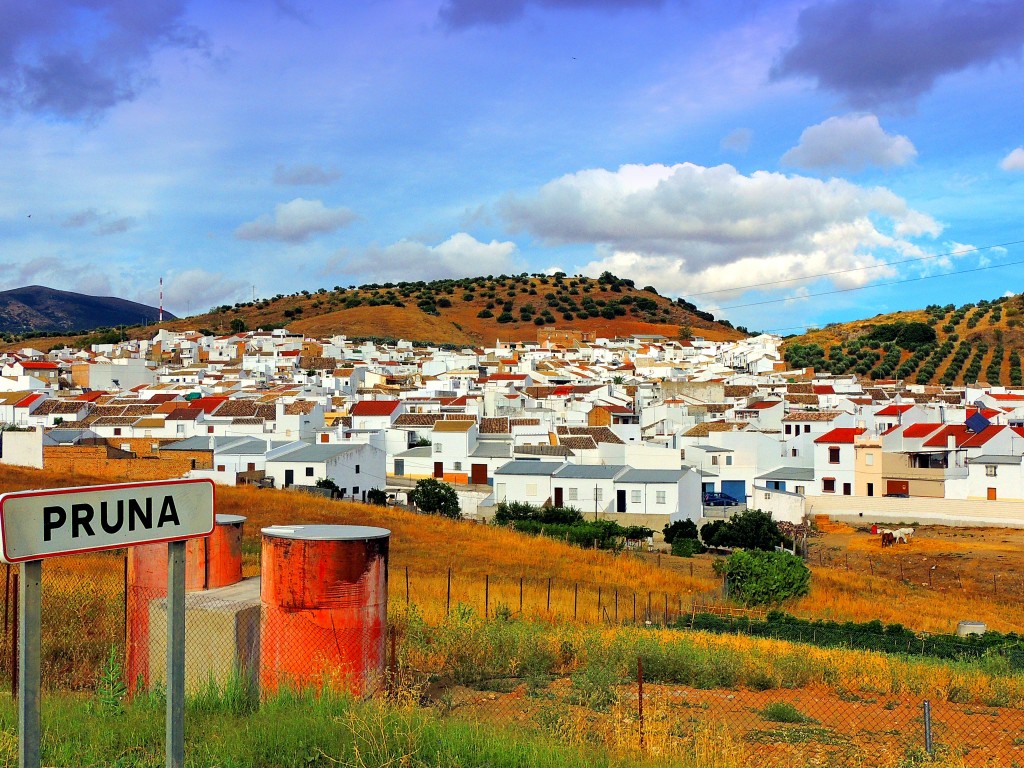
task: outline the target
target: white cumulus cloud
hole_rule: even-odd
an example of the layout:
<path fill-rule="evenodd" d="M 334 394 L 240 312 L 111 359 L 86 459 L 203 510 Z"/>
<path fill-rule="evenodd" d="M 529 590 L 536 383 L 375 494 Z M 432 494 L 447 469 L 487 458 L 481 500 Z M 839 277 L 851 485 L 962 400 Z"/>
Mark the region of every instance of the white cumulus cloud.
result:
<path fill-rule="evenodd" d="M 874 114 L 862 114 L 830 118 L 819 124 L 807 128 L 802 132 L 799 144 L 785 153 L 781 159 L 782 165 L 810 169 L 844 169 L 859 171 L 871 166 L 886 168 L 903 165 L 916 158 L 917 152 L 911 141 L 905 136 L 886 133 Z"/>
<path fill-rule="evenodd" d="M 317 235 L 331 233 L 348 225 L 357 218 L 355 213 L 346 207 L 328 208 L 319 200 L 309 200 L 302 198 L 297 198 L 289 202 L 276 205 L 273 216 L 262 216 L 255 220 L 240 225 L 235 231 L 235 237 L 244 240 L 274 240 L 292 243 L 302 243 Z"/>
<path fill-rule="evenodd" d="M 322 272 L 325 276 L 337 274 L 356 275 L 379 281 L 424 280 L 493 274 L 513 274 L 521 271 L 516 244 L 510 241 L 502 242 L 494 240 L 486 244 L 463 232 L 458 232 L 437 245 L 430 245 L 419 241 L 404 239 L 386 246 L 372 246 L 360 253 L 339 252 L 325 266 Z"/>
<path fill-rule="evenodd" d="M 1024 147 L 1018 147 L 1012 151 L 1001 161 L 1000 166 L 1004 171 L 1015 171 L 1019 172 L 1024 171 Z"/>
<path fill-rule="evenodd" d="M 604 270 L 683 294 L 715 290 L 736 290 L 753 284 L 777 291 L 776 282 L 858 268 L 829 278 L 838 287 L 854 287 L 894 274 L 893 268 L 861 269 L 886 262 L 885 256 L 913 257 L 925 253 L 910 237 L 937 236 L 943 228 L 928 215 L 911 209 L 904 200 L 887 189 L 862 187 L 841 179 L 825 180 L 760 171 L 745 176 L 728 164 L 708 168 L 688 163 L 673 165 L 625 165 L 615 171 L 592 169 L 570 174 L 547 183 L 531 196 L 508 196 L 500 205 L 500 213 L 514 230 L 525 231 L 549 245 L 594 244 L 597 258 L 581 268 L 585 274 L 597 274 Z"/>

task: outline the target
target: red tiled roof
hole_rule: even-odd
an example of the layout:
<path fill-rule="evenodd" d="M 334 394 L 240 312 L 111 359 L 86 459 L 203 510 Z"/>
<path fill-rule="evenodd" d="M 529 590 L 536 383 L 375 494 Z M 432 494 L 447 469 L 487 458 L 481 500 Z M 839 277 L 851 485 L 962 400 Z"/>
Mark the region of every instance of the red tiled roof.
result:
<path fill-rule="evenodd" d="M 966 417 L 968 418 L 980 412 L 983 417 L 987 419 L 991 419 L 1001 414 L 1003 411 L 994 409 L 970 407 L 966 411 Z"/>
<path fill-rule="evenodd" d="M 837 428 L 833 429 L 816 439 L 814 443 L 847 444 L 853 444 L 855 437 L 864 433 L 867 429 L 858 427 L 859 428 Z"/>
<path fill-rule="evenodd" d="M 211 397 L 198 398 L 188 403 L 186 407 L 190 409 L 195 409 L 202 410 L 204 413 L 211 414 L 225 402 L 230 398 L 226 397 Z"/>
<path fill-rule="evenodd" d="M 891 404 L 880 410 L 876 414 L 876 416 L 898 416 L 914 407 L 914 404 Z"/>
<path fill-rule="evenodd" d="M 946 447 L 949 435 L 954 437 L 956 447 L 964 448 L 981 446 L 985 444 L 1003 430 L 1004 426 L 990 425 L 980 432 L 976 433 L 969 431 L 965 425 L 948 425 L 923 443 L 927 447 Z"/>
<path fill-rule="evenodd" d="M 38 400 L 44 397 L 44 395 L 40 393 L 35 394 L 31 394 L 27 396 L 15 403 L 15 407 L 28 407 Z"/>
<path fill-rule="evenodd" d="M 812 389 L 814 394 L 818 395 L 822 395 L 835 394 L 834 386 L 828 385 L 813 385 Z"/>
<path fill-rule="evenodd" d="M 1020 393 L 990 393 L 989 396 L 995 400 L 1012 401 L 1024 401 L 1024 394 Z"/>
<path fill-rule="evenodd" d="M 354 403 L 351 409 L 352 416 L 390 416 L 397 408 L 401 401 L 397 400 L 365 400 Z"/>
<path fill-rule="evenodd" d="M 760 401 L 758 402 L 752 403 L 743 408 L 737 410 L 759 410 L 771 408 L 782 404 L 782 401 Z"/>
<path fill-rule="evenodd" d="M 166 416 L 166 421 L 193 421 L 197 420 L 201 412 L 201 409 L 193 408 L 178 408 Z"/>
<path fill-rule="evenodd" d="M 942 424 L 932 423 L 918 423 L 906 426 L 903 432 L 904 437 L 911 438 L 922 438 L 926 437 L 942 427 Z"/>
<path fill-rule="evenodd" d="M 56 363 L 43 361 L 24 361 L 20 363 L 24 369 L 31 370 L 55 370 L 59 367 Z"/>
<path fill-rule="evenodd" d="M 153 404 L 160 404 L 174 400 L 179 397 L 177 394 L 169 393 L 158 393 L 151 396 L 146 402 Z"/>
<path fill-rule="evenodd" d="M 75 399 L 86 402 L 94 402 L 107 394 L 106 392 L 98 391 L 93 391 L 81 394 Z"/>

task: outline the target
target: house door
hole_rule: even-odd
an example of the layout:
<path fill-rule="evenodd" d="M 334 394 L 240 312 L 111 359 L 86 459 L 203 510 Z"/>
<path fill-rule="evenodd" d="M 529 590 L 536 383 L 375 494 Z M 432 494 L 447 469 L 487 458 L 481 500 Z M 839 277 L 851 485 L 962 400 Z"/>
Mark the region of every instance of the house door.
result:
<path fill-rule="evenodd" d="M 290 469 L 285 469 L 284 484 L 286 488 L 294 484 L 294 470 Z"/>
<path fill-rule="evenodd" d="M 554 507 L 563 507 L 563 489 L 560 487 L 556 487 L 554 490 Z"/>
<path fill-rule="evenodd" d="M 443 479 L 444 473 L 443 462 L 434 462 L 433 477 L 439 479 Z"/>
<path fill-rule="evenodd" d="M 471 484 L 485 485 L 488 482 L 487 473 L 487 464 L 471 464 Z"/>
<path fill-rule="evenodd" d="M 622 513 L 626 512 L 627 499 L 626 490 L 616 490 L 616 513 Z"/>
<path fill-rule="evenodd" d="M 991 488 L 987 488 L 987 500 L 993 501 L 997 499 L 997 493 L 996 488 L 989 487 Z"/>
<path fill-rule="evenodd" d="M 867 491 L 866 495 L 869 497 L 873 497 L 874 495 L 874 484 L 872 483 L 867 483 Z"/>

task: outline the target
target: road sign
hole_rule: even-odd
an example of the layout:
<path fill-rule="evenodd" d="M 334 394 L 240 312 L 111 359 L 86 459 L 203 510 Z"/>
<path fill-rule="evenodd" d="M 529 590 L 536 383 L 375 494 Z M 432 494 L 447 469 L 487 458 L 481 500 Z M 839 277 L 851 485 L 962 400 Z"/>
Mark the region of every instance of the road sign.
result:
<path fill-rule="evenodd" d="M 2 561 L 22 564 L 19 609 L 19 768 L 40 768 L 41 577 L 42 559 L 161 542 L 168 542 L 168 590 L 166 742 L 166 767 L 184 767 L 184 737 L 185 540 L 211 535 L 215 526 L 213 482 L 206 479 L 186 479 L 16 492 L 0 495 L 0 537 Z"/>
<path fill-rule="evenodd" d="M 147 543 L 180 541 L 210 535 L 214 528 L 214 485 L 209 479 L 185 479 L 111 485 L 14 492 L 0 495 L 0 558 L 9 563 L 30 561 L 65 555 L 113 549 Z"/>

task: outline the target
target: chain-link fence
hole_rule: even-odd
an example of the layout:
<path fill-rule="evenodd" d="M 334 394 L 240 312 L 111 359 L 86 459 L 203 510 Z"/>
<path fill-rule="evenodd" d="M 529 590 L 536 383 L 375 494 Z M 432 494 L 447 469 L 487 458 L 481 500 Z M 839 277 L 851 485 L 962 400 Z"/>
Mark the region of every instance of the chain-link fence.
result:
<path fill-rule="evenodd" d="M 283 691 L 307 686 L 413 701 L 429 716 L 495 724 L 577 745 L 597 745 L 669 758 L 684 753 L 711 762 L 726 755 L 761 765 L 908 765 L 932 755 L 964 765 L 1024 765 L 1024 657 L 1015 643 L 992 649 L 973 641 L 790 621 L 729 605 L 713 593 L 687 595 L 543 578 L 497 576 L 442 569 L 426 574 L 400 566 L 391 569 L 389 622 L 379 612 L 354 610 L 348 595 L 331 592 L 331 602 L 316 610 L 279 611 L 262 603 L 258 578 L 214 590 L 189 591 L 186 600 L 186 690 L 192 698 L 227 690 L 254 709 Z M 126 701 L 161 690 L 166 672 L 166 590 L 131 585 L 124 553 L 106 553 L 48 561 L 43 567 L 43 685 L 47 695 L 119 696 L 117 682 L 127 687 Z M 4 631 L 0 648 L 0 673 L 6 683 L 16 678 L 17 567 L 5 567 Z M 258 572 L 258 561 L 245 564 L 247 573 Z"/>

